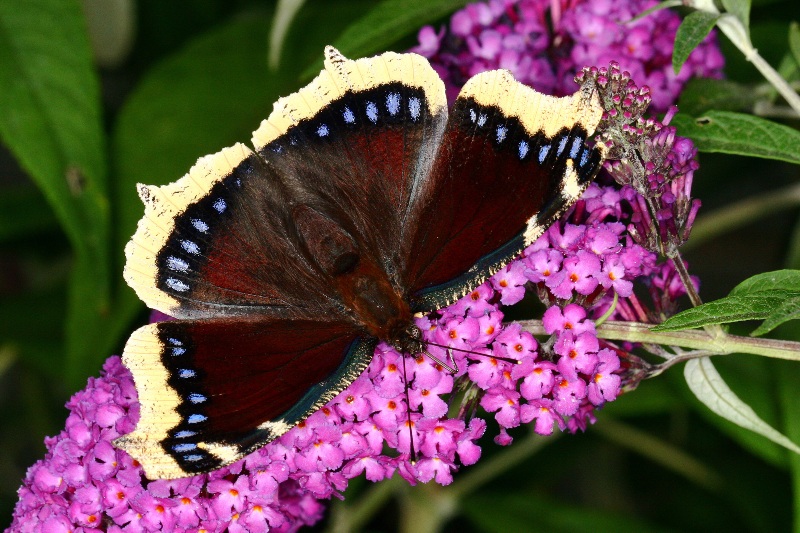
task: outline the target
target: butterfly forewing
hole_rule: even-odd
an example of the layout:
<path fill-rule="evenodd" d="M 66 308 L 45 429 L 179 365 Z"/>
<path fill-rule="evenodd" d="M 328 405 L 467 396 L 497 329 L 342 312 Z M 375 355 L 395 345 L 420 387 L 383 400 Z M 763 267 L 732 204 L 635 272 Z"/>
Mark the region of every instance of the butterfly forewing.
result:
<path fill-rule="evenodd" d="M 326 52 L 326 69 L 313 83 L 296 94 L 280 100 L 273 115 L 263 123 L 253 138 L 256 149 L 296 192 L 295 197 L 315 202 L 314 206 L 344 226 L 357 240 L 360 248 L 378 261 L 398 291 L 404 288 L 402 275 L 409 250 L 403 248 L 402 231 L 407 222 L 414 198 L 429 172 L 447 117 L 446 102 L 443 83 L 424 59 L 415 55 L 389 53 L 373 58 L 348 61 L 330 47 Z M 285 133 L 279 133 L 287 123 Z"/>
<path fill-rule="evenodd" d="M 286 318 L 335 314 L 329 283 L 317 273 L 298 251 L 301 246 L 288 224 L 286 188 L 275 173 L 255 154 L 244 146 L 239 144 L 200 159 L 181 180 L 163 187 L 139 187 L 145 206 L 145 215 L 126 249 L 125 279 L 148 305 L 176 317 L 185 318 L 279 313 Z"/>
<path fill-rule="evenodd" d="M 602 114 L 596 95 L 578 92 L 571 97 L 556 98 L 540 94 L 515 81 L 508 71 L 492 71 L 476 75 L 464 86 L 451 112 L 430 178 L 426 197 L 420 198 L 413 221 L 406 229 L 408 238 L 415 246 L 408 273 L 416 310 L 429 311 L 448 305 L 476 287 L 530 244 L 567 208 L 574 203 L 596 174 L 602 159 L 599 151 L 586 145 L 587 135 L 593 132 Z"/>

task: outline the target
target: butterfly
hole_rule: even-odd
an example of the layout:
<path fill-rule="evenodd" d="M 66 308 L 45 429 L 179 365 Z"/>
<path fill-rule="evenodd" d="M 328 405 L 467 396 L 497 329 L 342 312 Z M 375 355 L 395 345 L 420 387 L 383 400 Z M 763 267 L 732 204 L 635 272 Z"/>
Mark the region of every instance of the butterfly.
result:
<path fill-rule="evenodd" d="M 114 441 L 141 463 L 148 478 L 176 478 L 210 471 L 231 463 L 280 436 L 335 397 L 365 370 L 380 339 L 408 356 L 421 353 L 427 347 L 413 317 L 440 309 L 472 291 L 542 234 L 583 193 L 604 160 L 601 150 L 586 144 L 603 115 L 597 90 L 583 90 L 563 99 L 542 95 L 516 81 L 508 71 L 498 70 L 475 75 L 464 86 L 449 113 L 443 81 L 421 55 L 391 53 L 350 61 L 332 47 L 326 47 L 324 69 L 309 85 L 277 101 L 271 114 L 253 134 L 253 150 L 240 143 L 199 159 L 184 177 L 166 186 L 137 186 L 146 211 L 126 249 L 125 279 L 147 305 L 178 319 L 137 328 L 124 347 L 123 362 L 132 373 L 140 404 L 140 419 L 134 431 Z"/>

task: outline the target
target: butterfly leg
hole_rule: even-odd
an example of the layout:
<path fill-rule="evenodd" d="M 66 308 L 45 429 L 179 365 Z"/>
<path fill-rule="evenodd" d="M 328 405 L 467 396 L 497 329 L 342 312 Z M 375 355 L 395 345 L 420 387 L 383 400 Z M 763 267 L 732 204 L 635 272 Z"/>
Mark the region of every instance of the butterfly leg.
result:
<path fill-rule="evenodd" d="M 453 357 L 452 348 L 448 347 L 447 350 L 448 358 L 452 366 L 446 363 L 437 357 L 432 354 L 425 348 L 424 352 L 427 356 L 437 364 L 442 367 L 448 372 L 455 375 L 458 371 L 458 367 Z"/>

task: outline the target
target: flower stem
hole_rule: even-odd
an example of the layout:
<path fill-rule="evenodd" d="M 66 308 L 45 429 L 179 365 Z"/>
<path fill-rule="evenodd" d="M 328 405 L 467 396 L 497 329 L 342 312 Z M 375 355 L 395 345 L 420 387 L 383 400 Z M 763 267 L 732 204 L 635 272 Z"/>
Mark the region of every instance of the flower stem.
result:
<path fill-rule="evenodd" d="M 697 307 L 703 303 L 692 281 L 689 273 L 686 267 L 679 250 L 675 249 L 671 249 L 668 257 L 672 262 L 682 282 L 693 307 Z M 717 339 L 727 336 L 718 323 L 704 326 L 705 332 L 711 337 Z"/>
<path fill-rule="evenodd" d="M 707 332 L 698 330 L 686 330 L 670 332 L 652 331 L 653 325 L 633 322 L 607 321 L 596 329 L 599 338 L 610 340 L 649 344 L 657 344 L 684 348 L 701 351 L 693 354 L 677 355 L 681 360 L 712 355 L 725 355 L 733 353 L 746 353 L 781 359 L 800 361 L 800 342 L 763 338 L 747 337 L 727 334 L 717 337 L 710 336 Z M 535 335 L 547 335 L 541 321 L 537 320 L 519 321 L 523 329 Z"/>
<path fill-rule="evenodd" d="M 756 68 L 776 89 L 796 112 L 800 113 L 800 97 L 772 66 L 767 63 L 752 44 L 748 35 L 747 30 L 739 19 L 729 14 L 724 14 L 717 20 L 717 26 Z"/>
<path fill-rule="evenodd" d="M 672 262 L 686 290 L 692 306 L 696 307 L 703 304 L 702 300 L 696 290 L 680 253 L 678 250 L 674 250 L 668 257 Z"/>

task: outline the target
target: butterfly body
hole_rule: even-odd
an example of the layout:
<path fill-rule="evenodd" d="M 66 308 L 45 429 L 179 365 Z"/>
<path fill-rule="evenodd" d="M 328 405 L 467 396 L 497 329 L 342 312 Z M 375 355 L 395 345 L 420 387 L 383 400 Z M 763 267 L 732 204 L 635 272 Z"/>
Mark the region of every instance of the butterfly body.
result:
<path fill-rule="evenodd" d="M 507 71 L 493 71 L 472 77 L 448 113 L 443 84 L 424 57 L 391 53 L 351 62 L 330 47 L 326 49 L 326 68 L 310 85 L 276 103 L 274 111 L 253 135 L 254 151 L 240 143 L 203 158 L 181 179 L 164 187 L 139 186 L 146 213 L 126 249 L 125 278 L 145 303 L 180 320 L 147 325 L 135 331 L 124 348 L 123 363 L 132 371 L 142 410 L 136 431 L 115 441 L 141 462 L 150 478 L 174 478 L 208 471 L 234 461 L 286 432 L 345 389 L 369 364 L 380 339 L 407 356 L 421 353 L 426 343 L 413 317 L 444 307 L 467 294 L 533 242 L 582 192 L 599 169 L 603 154 L 585 144 L 603 114 L 596 94 L 590 91 L 563 98 L 546 97 L 516 82 Z"/>

